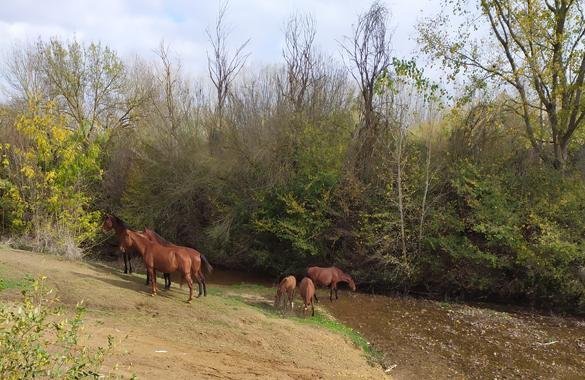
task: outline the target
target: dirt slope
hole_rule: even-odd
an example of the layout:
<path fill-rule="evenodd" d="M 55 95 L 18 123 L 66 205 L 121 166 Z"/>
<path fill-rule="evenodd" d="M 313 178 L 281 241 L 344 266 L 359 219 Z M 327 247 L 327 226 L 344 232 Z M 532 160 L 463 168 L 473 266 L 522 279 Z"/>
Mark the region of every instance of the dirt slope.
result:
<path fill-rule="evenodd" d="M 107 363 L 108 367 L 115 368 L 117 373 L 127 376 L 135 374 L 140 378 L 153 378 L 171 375 L 174 379 L 191 378 L 225 378 L 230 379 L 263 378 L 271 379 L 356 378 L 378 379 L 387 377 L 380 367 L 369 364 L 363 352 L 342 336 L 321 328 L 270 315 L 229 296 L 230 288 L 212 284 L 208 297 L 195 300 L 190 305 L 185 303 L 187 291 L 177 287 L 156 297 L 150 297 L 141 277 L 125 275 L 104 265 L 63 261 L 55 257 L 8 249 L 0 249 L 0 276 L 16 279 L 41 273 L 47 276 L 65 304 L 72 306 L 83 299 L 88 308 L 84 332 L 91 334 L 91 343 L 104 345 L 108 334 L 114 335 L 118 340 L 114 355 Z M 0 292 L 0 301 L 18 299 L 18 290 L 13 289 Z"/>

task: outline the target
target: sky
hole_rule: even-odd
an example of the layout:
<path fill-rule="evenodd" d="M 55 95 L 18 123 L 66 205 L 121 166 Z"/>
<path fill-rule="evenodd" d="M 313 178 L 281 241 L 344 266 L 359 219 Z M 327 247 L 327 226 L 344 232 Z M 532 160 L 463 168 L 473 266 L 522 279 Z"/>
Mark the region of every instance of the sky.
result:
<path fill-rule="evenodd" d="M 0 54 L 3 59 L 16 44 L 55 37 L 67 40 L 75 39 L 85 42 L 98 41 L 115 49 L 122 58 L 129 59 L 137 55 L 149 59 L 154 59 L 154 51 L 163 40 L 180 60 L 184 69 L 193 76 L 205 75 L 207 71 L 207 51 L 210 47 L 205 33 L 205 29 L 214 25 L 220 4 L 220 0 L 94 0 L 90 1 L 68 0 L 0 0 Z M 235 45 L 250 39 L 248 50 L 250 54 L 249 65 L 256 66 L 281 62 L 284 23 L 290 15 L 296 12 L 311 13 L 316 21 L 318 47 L 323 51 L 339 58 L 339 43 L 345 35 L 349 35 L 358 15 L 369 8 L 371 0 L 230 0 L 226 20 L 232 31 L 230 42 Z M 411 56 L 415 51 L 415 25 L 421 17 L 435 15 L 439 10 L 441 0 L 384 0 L 392 15 L 390 24 L 394 31 L 393 38 L 394 55 L 405 57 Z"/>

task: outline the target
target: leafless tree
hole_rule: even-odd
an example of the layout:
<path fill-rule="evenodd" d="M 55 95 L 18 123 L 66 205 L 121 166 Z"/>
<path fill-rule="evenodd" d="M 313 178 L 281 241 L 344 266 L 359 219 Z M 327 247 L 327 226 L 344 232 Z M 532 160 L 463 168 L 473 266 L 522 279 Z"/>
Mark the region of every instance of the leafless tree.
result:
<path fill-rule="evenodd" d="M 244 51 L 250 40 L 248 39 L 232 52 L 228 46 L 228 40 L 230 36 L 230 30 L 225 27 L 225 20 L 228 4 L 224 3 L 220 7 L 217 20 L 213 29 L 207 29 L 206 32 L 209 41 L 212 47 L 212 51 L 208 53 L 208 69 L 210 78 L 216 90 L 216 112 L 217 122 L 210 132 L 210 142 L 213 144 L 217 143 L 218 133 L 222 127 L 222 121 L 226 104 L 232 83 L 244 65 L 250 54 Z"/>
<path fill-rule="evenodd" d="M 358 134 L 359 144 L 356 162 L 363 166 L 367 164 L 371 159 L 379 126 L 376 116 L 375 107 L 375 89 L 377 80 L 386 73 L 391 63 L 390 34 L 387 28 L 389 13 L 385 6 L 376 1 L 365 14 L 359 16 L 358 21 L 353 30 L 353 36 L 345 38 L 344 42 L 341 46 L 353 67 L 349 71 L 358 84 L 363 103 L 362 115 L 363 121 Z"/>
<path fill-rule="evenodd" d="M 315 21 L 310 15 L 296 14 L 288 19 L 285 28 L 285 46 L 282 54 L 285 62 L 286 78 L 286 83 L 281 85 L 283 94 L 293 106 L 295 111 L 300 111 L 305 101 L 309 91 L 310 86 L 319 79 L 319 75 L 317 66 L 319 65 L 318 58 L 314 46 L 316 32 Z"/>

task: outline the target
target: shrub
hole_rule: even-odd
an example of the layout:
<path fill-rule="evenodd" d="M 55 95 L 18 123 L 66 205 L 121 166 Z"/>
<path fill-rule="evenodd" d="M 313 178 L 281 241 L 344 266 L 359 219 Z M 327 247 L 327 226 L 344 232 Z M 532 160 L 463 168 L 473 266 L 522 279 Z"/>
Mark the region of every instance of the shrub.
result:
<path fill-rule="evenodd" d="M 108 346 L 94 349 L 84 346 L 79 343 L 81 329 L 83 320 L 84 308 L 81 303 L 77 305 L 74 317 L 70 319 L 65 318 L 62 311 L 56 306 L 56 300 L 52 291 L 47 289 L 45 283 L 46 278 L 42 277 L 34 281 L 31 288 L 22 291 L 23 299 L 19 305 L 0 304 L 0 371 L 2 378 L 15 379 L 42 377 L 58 379 L 100 378 L 99 370 L 107 353 L 112 349 L 113 337 L 108 336 Z"/>

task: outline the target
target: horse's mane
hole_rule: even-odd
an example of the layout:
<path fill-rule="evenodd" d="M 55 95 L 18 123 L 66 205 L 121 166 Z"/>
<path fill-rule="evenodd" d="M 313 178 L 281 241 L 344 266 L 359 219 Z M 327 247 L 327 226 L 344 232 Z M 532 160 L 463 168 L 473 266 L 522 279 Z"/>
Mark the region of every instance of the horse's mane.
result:
<path fill-rule="evenodd" d="M 173 244 L 167 240 L 154 231 L 154 230 L 148 228 L 144 230 L 147 231 L 155 237 L 160 243 L 169 245 Z"/>
<path fill-rule="evenodd" d="M 115 224 L 128 230 L 133 231 L 135 231 L 129 227 L 122 219 L 117 216 L 113 214 L 109 214 Z"/>

